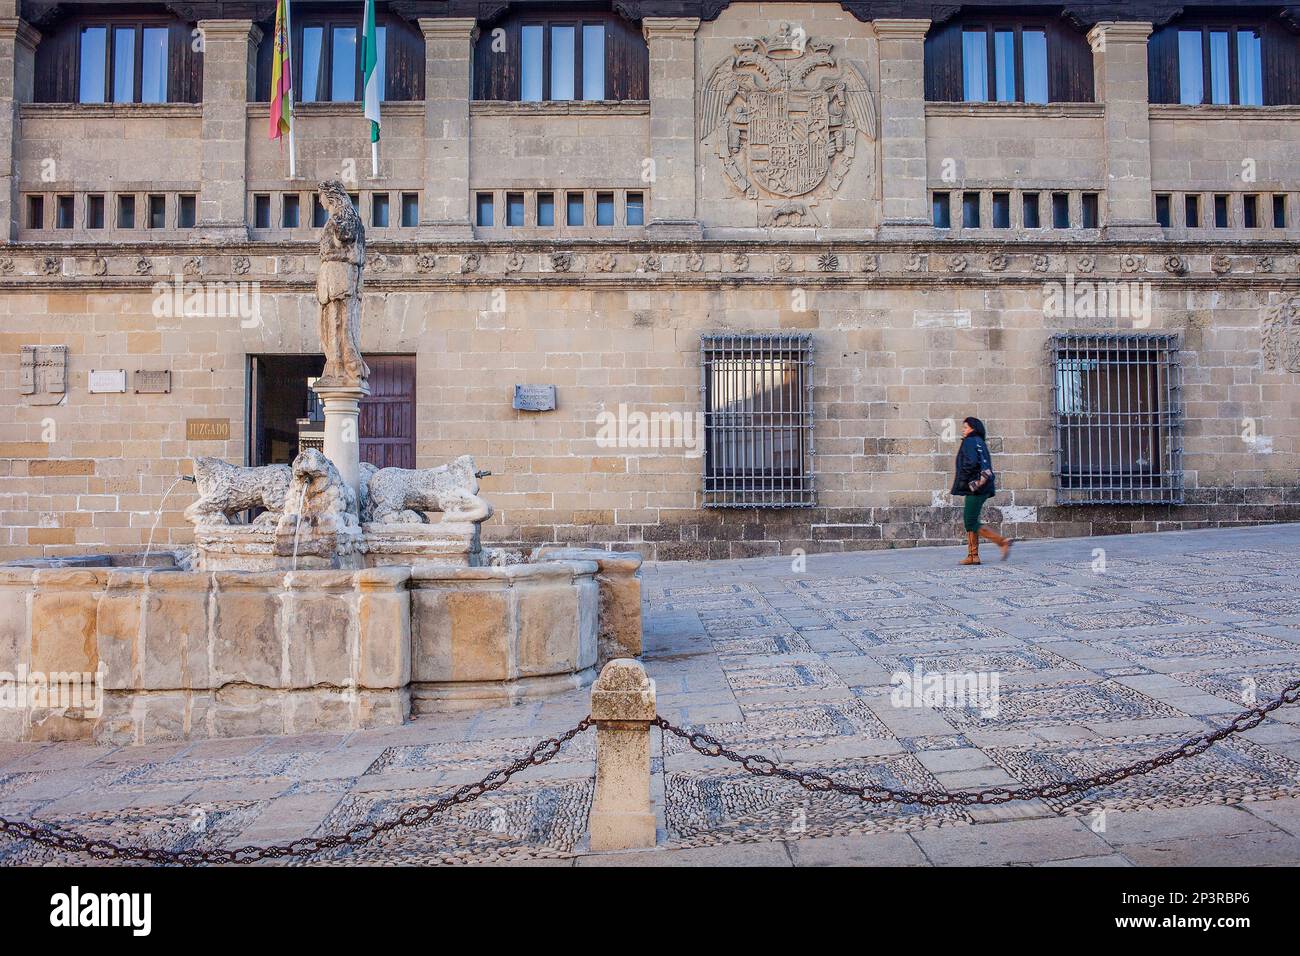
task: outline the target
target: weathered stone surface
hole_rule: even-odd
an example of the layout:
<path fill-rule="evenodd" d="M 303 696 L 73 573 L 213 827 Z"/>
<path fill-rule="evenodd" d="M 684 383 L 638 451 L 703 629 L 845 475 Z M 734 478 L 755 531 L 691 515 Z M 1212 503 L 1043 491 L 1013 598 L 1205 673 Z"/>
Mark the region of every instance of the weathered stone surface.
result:
<path fill-rule="evenodd" d="M 596 759 L 596 791 L 589 820 L 590 845 L 592 852 L 641 848 L 655 845 L 656 827 L 650 792 L 650 723 L 656 715 L 655 686 L 639 662 L 620 659 L 607 663 L 592 688 L 591 715 L 597 726 Z"/>

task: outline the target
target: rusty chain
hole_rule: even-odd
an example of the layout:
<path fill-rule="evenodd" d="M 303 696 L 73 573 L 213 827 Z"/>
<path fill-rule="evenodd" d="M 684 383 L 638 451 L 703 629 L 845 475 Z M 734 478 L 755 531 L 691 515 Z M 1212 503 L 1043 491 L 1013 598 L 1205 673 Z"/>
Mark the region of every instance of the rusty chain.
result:
<path fill-rule="evenodd" d="M 911 791 L 844 783 L 816 770 L 801 771 L 782 766 L 762 755 L 740 755 L 706 732 L 683 729 L 658 715 L 651 724 L 681 739 L 699 753 L 737 763 L 748 773 L 792 781 L 809 791 L 841 793 L 872 803 L 918 804 L 928 806 L 957 805 L 989 805 L 1079 793 L 1150 772 L 1184 758 L 1200 755 L 1220 740 L 1258 726 L 1271 712 L 1300 699 L 1300 679 L 1286 686 L 1275 700 L 1240 714 L 1222 728 L 1185 740 L 1180 746 L 1125 767 L 1106 770 L 1089 777 L 1013 789 L 1002 787 L 973 791 Z M 0 833 L 58 849 L 83 852 L 98 859 L 128 859 L 160 864 L 246 864 L 268 859 L 306 856 L 345 845 L 358 846 L 369 843 L 385 832 L 419 825 L 455 806 L 469 803 L 504 785 L 519 771 L 546 763 L 557 756 L 564 744 L 593 726 L 589 715 L 564 734 L 539 741 L 528 753 L 474 783 L 463 786 L 432 804 L 413 805 L 392 819 L 377 823 L 363 822 L 340 834 L 302 838 L 287 844 L 221 849 L 187 849 L 177 851 L 112 843 L 41 824 L 0 818 Z"/>
<path fill-rule="evenodd" d="M 377 823 L 361 823 L 340 834 L 303 838 L 290 843 L 266 846 L 249 846 L 233 849 L 188 849 L 175 851 L 149 847 L 122 845 L 94 839 L 46 825 L 0 818 L 0 833 L 55 848 L 83 852 L 99 859 L 128 859 L 160 864 L 245 864 L 267 859 L 306 856 L 345 845 L 358 846 L 369 843 L 382 834 L 396 829 L 417 826 L 455 806 L 468 803 L 504 785 L 515 773 L 548 762 L 559 753 L 563 745 L 592 726 L 589 716 L 558 737 L 542 739 L 526 754 L 504 767 L 499 768 L 477 782 L 465 785 L 433 803 L 408 807 L 397 817 Z"/>
<path fill-rule="evenodd" d="M 1181 759 L 1203 753 L 1216 742 L 1259 725 L 1269 713 L 1300 698 L 1300 679 L 1286 686 L 1278 697 L 1261 706 L 1241 713 L 1224 727 L 1187 740 L 1178 747 L 1126 767 L 1106 770 L 1089 777 L 1013 789 L 1002 787 L 973 791 L 931 791 L 919 792 L 872 786 L 856 786 L 839 781 L 817 770 L 801 771 L 777 765 L 775 761 L 763 756 L 738 754 L 710 735 L 677 727 L 662 717 L 655 717 L 654 725 L 684 740 L 696 751 L 709 757 L 720 757 L 738 764 L 747 772 L 755 775 L 789 780 L 810 791 L 839 793 L 872 803 L 920 804 L 927 806 L 957 805 L 961 806 L 1001 804 L 1016 800 L 1060 797 L 1112 784 L 1129 777 L 1145 774 Z"/>

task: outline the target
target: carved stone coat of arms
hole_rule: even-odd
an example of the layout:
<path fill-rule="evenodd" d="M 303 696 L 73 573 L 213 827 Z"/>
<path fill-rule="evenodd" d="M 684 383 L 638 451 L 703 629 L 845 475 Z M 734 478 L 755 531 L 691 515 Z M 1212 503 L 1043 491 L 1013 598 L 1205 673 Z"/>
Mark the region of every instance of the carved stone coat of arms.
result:
<path fill-rule="evenodd" d="M 1277 369 L 1293 372 L 1300 372 L 1300 296 L 1295 296 L 1276 304 L 1264 316 L 1262 331 L 1264 359 L 1267 369 Z"/>
<path fill-rule="evenodd" d="M 697 106 L 701 142 L 717 133 L 716 152 L 730 181 L 750 199 L 764 195 L 789 198 L 806 195 L 827 182 L 832 191 L 839 186 L 851 165 L 859 133 L 874 141 L 877 134 L 877 106 L 860 65 L 833 57 L 831 42 L 807 39 L 783 23 L 775 36 L 737 42 L 734 53 L 715 65 L 700 94 Z"/>

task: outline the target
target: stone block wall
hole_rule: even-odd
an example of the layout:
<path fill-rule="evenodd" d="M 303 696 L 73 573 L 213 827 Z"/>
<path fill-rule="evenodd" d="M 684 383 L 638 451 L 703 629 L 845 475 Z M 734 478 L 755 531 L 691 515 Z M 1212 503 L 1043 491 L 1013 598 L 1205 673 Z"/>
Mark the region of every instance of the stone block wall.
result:
<path fill-rule="evenodd" d="M 815 246 L 797 254 L 787 273 L 772 253 L 754 251 L 740 274 L 730 252 L 705 250 L 700 273 L 691 272 L 691 252 L 663 252 L 660 272 L 644 272 L 644 251 L 578 250 L 573 273 L 554 273 L 545 254 L 528 255 L 522 273 L 509 272 L 507 249 L 483 256 L 478 273 L 462 274 L 456 247 L 443 247 L 435 271 L 424 272 L 414 248 L 381 245 L 389 265 L 367 281 L 363 350 L 415 355 L 417 466 L 430 467 L 467 452 L 492 473 L 481 485 L 498 512 L 483 528 L 487 543 L 617 545 L 661 559 L 950 542 L 958 521 L 948 498 L 957 422 L 970 413 L 988 421 L 1000 481 L 992 515 L 1028 536 L 1296 518 L 1298 382 L 1264 347 L 1268 312 L 1294 297 L 1295 256 L 1194 254 L 1178 260 L 1186 275 L 1170 274 L 1163 256 L 1093 251 L 1016 254 L 992 272 L 983 253 L 843 246 L 836 276 L 821 271 Z M 315 311 L 309 274 L 278 275 L 284 257 L 250 254 L 250 276 L 264 276 L 258 322 L 246 328 L 238 316 L 157 319 L 145 280 L 117 292 L 38 289 L 0 298 L 0 390 L 17 395 L 19 344 L 38 342 L 69 344 L 69 391 L 65 405 L 15 404 L 11 419 L 0 424 L 0 555 L 15 557 L 133 549 L 186 544 L 191 531 L 180 515 L 195 493 L 191 484 L 177 486 L 158 517 L 162 496 L 198 453 L 242 461 L 247 355 L 300 354 L 315 349 Z M 801 331 L 812 334 L 816 509 L 715 511 L 701 508 L 703 460 L 689 448 L 617 447 L 602 440 L 602 422 L 620 412 L 700 412 L 699 336 L 723 332 Z M 1053 487 L 1049 338 L 1055 331 L 1177 331 L 1182 341 L 1185 470 L 1189 504 L 1183 507 L 1058 508 Z M 1046 284 L 1085 276 L 1150 284 L 1151 319 L 1058 316 L 1045 308 Z M 172 367 L 172 395 L 88 394 L 90 368 Z M 550 413 L 515 411 L 510 396 L 518 383 L 556 385 L 558 408 Z M 186 441 L 185 420 L 229 417 L 231 441 Z M 587 271 L 611 255 L 613 272 Z"/>

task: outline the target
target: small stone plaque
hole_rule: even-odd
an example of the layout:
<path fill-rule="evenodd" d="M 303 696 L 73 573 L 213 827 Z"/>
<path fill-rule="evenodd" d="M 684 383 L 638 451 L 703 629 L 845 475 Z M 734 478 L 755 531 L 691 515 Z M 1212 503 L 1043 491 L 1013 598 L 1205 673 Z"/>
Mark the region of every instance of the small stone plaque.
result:
<path fill-rule="evenodd" d="M 229 419 L 186 419 L 186 437 L 188 441 L 224 441 L 230 439 L 230 424 Z"/>
<path fill-rule="evenodd" d="M 513 408 L 517 410 L 532 411 L 547 411 L 554 410 L 556 406 L 556 391 L 554 385 L 538 385 L 516 384 L 514 391 Z"/>
<path fill-rule="evenodd" d="M 171 392 L 171 370 L 136 370 L 134 377 L 134 391 L 138 394 L 167 394 Z"/>
<path fill-rule="evenodd" d="M 127 391 L 126 372 L 123 368 L 114 370 L 90 370 L 88 381 L 88 392 L 93 393 L 123 393 Z"/>

